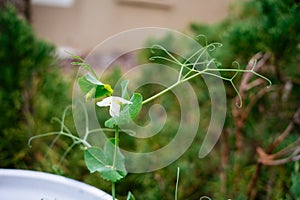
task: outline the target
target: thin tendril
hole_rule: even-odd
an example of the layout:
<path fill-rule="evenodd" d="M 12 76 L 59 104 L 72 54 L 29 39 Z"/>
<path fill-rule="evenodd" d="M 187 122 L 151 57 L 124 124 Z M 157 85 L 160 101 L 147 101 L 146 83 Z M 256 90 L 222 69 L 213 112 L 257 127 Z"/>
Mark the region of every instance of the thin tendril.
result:
<path fill-rule="evenodd" d="M 53 123 L 54 121 L 60 124 L 61 126 L 61 131 L 60 129 L 61 132 L 65 131 L 71 134 L 71 132 L 68 127 L 64 124 L 64 120 L 60 120 L 59 118 L 55 117 L 54 116 L 51 120 Z"/>
<path fill-rule="evenodd" d="M 188 64 L 186 63 L 189 62 L 193 57 L 197 55 L 200 51 L 205 50 L 205 47 L 202 47 L 202 48 L 198 50 L 188 58 L 186 60 L 184 63 L 184 64 Z M 201 54 L 202 54 L 202 53 L 201 52 Z"/>
<path fill-rule="evenodd" d="M 78 141 L 74 141 L 67 149 L 62 156 L 59 163 L 61 165 L 64 160 L 69 153 L 75 146 L 76 145 L 80 143 Z"/>
<path fill-rule="evenodd" d="M 175 200 L 179 199 L 178 198 L 178 191 L 179 181 L 180 169 L 178 166 L 177 171 L 176 185 L 175 190 Z"/>
<path fill-rule="evenodd" d="M 200 44 L 200 38 L 204 38 L 205 42 L 205 46 L 207 46 L 208 43 L 207 36 L 203 34 L 200 34 L 196 36 L 196 40 L 198 40 Z"/>
<path fill-rule="evenodd" d="M 153 50 L 156 46 L 157 48 L 162 50 L 176 62 L 181 64 L 181 62 L 176 59 L 173 55 L 166 50 L 163 46 L 156 44 L 157 45 L 153 45 L 151 49 L 151 50 L 154 54 L 154 50 Z"/>
<path fill-rule="evenodd" d="M 197 58 L 195 63 L 193 65 L 192 69 L 195 69 L 196 63 L 198 63 L 198 62 L 204 53 L 205 51 L 206 53 L 205 49 L 206 51 L 208 47 L 206 46 L 205 45 L 204 49 Z"/>
<path fill-rule="evenodd" d="M 195 65 L 194 64 L 198 65 L 202 65 L 206 63 L 208 61 L 200 61 L 202 62 L 195 63 L 191 63 L 185 64 L 186 67 L 191 66 Z M 193 69 L 189 68 L 187 68 L 191 70 Z"/>
<path fill-rule="evenodd" d="M 50 133 L 46 133 L 34 136 L 31 137 L 28 142 L 28 146 L 31 148 L 32 147 L 31 142 L 36 139 L 39 138 L 55 135 L 63 135 L 75 140 L 83 144 L 88 147 L 92 147 L 91 146 L 87 141 L 85 141 L 78 137 L 68 133 L 62 132 L 48 132 Z"/>
<path fill-rule="evenodd" d="M 151 57 L 148 59 L 154 61 L 156 59 L 160 59 L 165 60 L 174 64 L 178 65 L 182 65 L 182 64 L 168 58 L 160 56 L 155 56 Z"/>
<path fill-rule="evenodd" d="M 233 82 L 233 80 L 238 73 L 237 71 L 231 79 L 230 82 L 236 93 L 237 93 L 240 104 L 239 105 L 237 101 L 236 104 L 236 106 L 239 108 L 241 108 L 243 104 L 242 98 L 239 91 L 238 90 Z"/>
<path fill-rule="evenodd" d="M 217 47 L 221 47 L 224 46 L 220 43 L 217 42 L 209 44 L 207 49 L 209 50 L 207 51 L 214 51 Z"/>
<path fill-rule="evenodd" d="M 67 106 L 64 110 L 64 111 L 62 115 L 62 120 L 60 121 L 59 119 L 55 120 L 55 118 L 52 118 L 52 121 L 58 121 L 61 125 L 60 133 L 61 131 L 62 133 L 65 129 L 68 133 L 71 133 L 69 129 L 68 130 L 67 126 L 64 125 L 66 114 L 68 110 L 71 106 Z M 54 145 L 57 141 L 59 139 L 60 135 L 57 135 L 53 140 L 50 145 L 50 149 L 52 149 Z"/>

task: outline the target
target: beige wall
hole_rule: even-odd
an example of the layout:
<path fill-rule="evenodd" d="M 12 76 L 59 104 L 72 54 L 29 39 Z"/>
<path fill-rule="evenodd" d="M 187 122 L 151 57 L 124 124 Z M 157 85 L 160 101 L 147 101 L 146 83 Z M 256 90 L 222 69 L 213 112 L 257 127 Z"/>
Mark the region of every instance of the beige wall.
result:
<path fill-rule="evenodd" d="M 68 8 L 63 8 L 37 5 L 33 5 L 32 11 L 33 17 L 33 26 L 39 36 L 53 42 L 59 46 L 65 46 L 80 49 L 85 52 L 90 50 L 103 40 L 112 35 L 128 29 L 149 26 L 161 27 L 174 29 L 182 31 L 187 30 L 188 22 L 195 21 L 209 23 L 217 22 L 226 16 L 229 3 L 232 0 L 170 0 L 170 5 L 166 6 L 160 6 L 148 4 L 132 4 L 122 3 L 121 0 L 75 0 L 73 5 Z"/>

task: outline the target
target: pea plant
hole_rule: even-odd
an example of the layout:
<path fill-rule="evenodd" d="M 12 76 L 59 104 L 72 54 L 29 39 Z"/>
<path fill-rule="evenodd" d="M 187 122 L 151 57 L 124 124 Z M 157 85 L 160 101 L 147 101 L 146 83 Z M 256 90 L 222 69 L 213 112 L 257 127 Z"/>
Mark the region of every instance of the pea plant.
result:
<path fill-rule="evenodd" d="M 88 141 L 90 134 L 100 130 L 90 130 L 87 123 L 86 131 L 83 137 L 79 137 L 68 128 L 65 124 L 66 114 L 70 107 L 66 108 L 62 115 L 61 119 L 55 118 L 60 125 L 60 130 L 39 135 L 32 137 L 29 141 L 29 147 L 34 139 L 42 137 L 55 135 L 60 136 L 65 136 L 71 138 L 73 142 L 62 156 L 63 160 L 73 147 L 79 144 L 84 146 L 84 160 L 88 169 L 92 173 L 99 172 L 102 178 L 111 182 L 111 191 L 112 199 L 116 200 L 116 183 L 126 177 L 127 173 L 125 163 L 125 158 L 120 149 L 120 134 L 125 131 L 119 127 L 136 119 L 144 105 L 163 95 L 175 87 L 185 82 L 198 78 L 203 75 L 210 75 L 221 79 L 230 83 L 239 98 L 237 104 L 238 108 L 242 106 L 242 100 L 234 81 L 239 73 L 251 73 L 263 79 L 271 85 L 271 81 L 255 71 L 256 61 L 251 69 L 241 69 L 238 63 L 235 63 L 238 68 L 217 68 L 211 66 L 221 66 L 216 60 L 207 56 L 209 51 L 213 51 L 217 47 L 222 45 L 219 43 L 209 43 L 193 53 L 186 59 L 178 58 L 178 56 L 174 55 L 162 46 L 157 44 L 153 46 L 152 51 L 158 50 L 164 52 L 164 56 L 152 56 L 150 60 L 159 60 L 166 61 L 178 66 L 178 76 L 175 82 L 156 94 L 144 100 L 143 95 L 135 92 L 130 95 L 127 88 L 130 83 L 127 79 L 120 84 L 123 93 L 119 96 L 115 95 L 111 85 L 102 82 L 95 71 L 92 66 L 79 56 L 72 54 L 70 55 L 77 61 L 70 64 L 84 68 L 85 74 L 78 78 L 77 83 L 82 93 L 82 97 L 87 101 L 93 101 L 98 107 L 108 107 L 110 117 L 104 123 L 105 127 L 101 130 L 106 131 L 114 132 L 114 137 L 107 140 L 103 149 L 96 146 L 92 146 Z M 177 174 L 177 178 L 175 192 L 175 200 L 177 200 L 177 192 L 179 176 L 179 168 Z M 131 192 L 128 192 L 127 200 L 134 200 L 135 198 Z M 231 75 L 228 77 L 221 75 L 224 72 Z M 87 113 L 85 110 L 85 117 L 88 118 Z"/>

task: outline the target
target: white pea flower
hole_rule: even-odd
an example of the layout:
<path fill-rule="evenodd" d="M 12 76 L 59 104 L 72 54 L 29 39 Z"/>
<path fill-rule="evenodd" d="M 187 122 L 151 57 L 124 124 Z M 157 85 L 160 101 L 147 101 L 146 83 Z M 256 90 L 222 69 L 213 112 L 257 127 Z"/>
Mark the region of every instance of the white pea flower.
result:
<path fill-rule="evenodd" d="M 133 103 L 129 101 L 120 97 L 112 96 L 105 98 L 101 101 L 96 103 L 99 107 L 103 107 L 110 106 L 110 108 L 109 112 L 112 117 L 119 117 L 120 113 L 121 105 L 124 104 L 131 104 Z"/>

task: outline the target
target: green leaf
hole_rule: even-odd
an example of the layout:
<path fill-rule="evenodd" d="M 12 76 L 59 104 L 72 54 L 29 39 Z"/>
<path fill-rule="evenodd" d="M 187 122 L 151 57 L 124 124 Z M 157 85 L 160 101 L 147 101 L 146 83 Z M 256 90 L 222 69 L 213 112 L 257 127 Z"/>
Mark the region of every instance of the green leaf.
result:
<path fill-rule="evenodd" d="M 105 166 L 105 158 L 104 154 L 101 149 L 100 149 L 96 147 L 90 147 L 85 150 L 84 157 L 85 162 L 87 166 L 87 167 L 91 173 L 95 173 L 93 172 L 97 171 L 104 166 Z"/>
<path fill-rule="evenodd" d="M 83 76 L 79 78 L 78 79 L 78 83 L 81 90 L 84 94 L 88 93 L 91 89 L 96 87 L 96 84 L 94 84 L 89 81 L 88 80 L 86 75 L 84 76 Z"/>
<path fill-rule="evenodd" d="M 105 85 L 96 78 L 89 73 L 87 73 L 85 77 L 86 77 L 86 80 L 93 84 L 98 85 Z"/>
<path fill-rule="evenodd" d="M 112 138 L 107 141 L 104 147 L 104 153 L 107 158 L 106 160 L 108 164 L 112 166 L 113 164 L 114 158 L 115 144 L 115 140 L 116 139 Z M 118 171 L 125 172 L 126 172 L 125 165 L 125 159 L 119 148 L 117 148 L 117 155 L 116 160 L 115 167 Z"/>
<path fill-rule="evenodd" d="M 100 171 L 101 177 L 105 180 L 112 182 L 116 182 L 120 180 L 126 176 L 126 173 L 121 171 L 114 170 L 108 167 L 105 168 L 104 167 L 102 171 Z"/>
<path fill-rule="evenodd" d="M 98 80 L 89 73 L 86 74 L 86 75 L 79 78 L 78 79 L 78 83 L 81 90 L 86 96 L 86 99 L 95 98 L 100 98 L 102 97 L 111 95 L 113 92 L 112 88 L 109 85 L 105 84 L 104 84 Z"/>
<path fill-rule="evenodd" d="M 142 103 L 143 99 L 141 94 L 137 93 L 134 93 L 133 96 L 132 96 L 130 101 L 133 102 L 133 103 L 129 105 L 129 111 L 131 119 L 135 119 L 138 115 L 142 107 Z"/>
<path fill-rule="evenodd" d="M 84 63 L 78 62 L 71 62 L 71 65 L 78 66 L 80 66 Z"/>
<path fill-rule="evenodd" d="M 115 163 L 115 167 L 113 167 L 114 157 L 115 147 L 114 143 L 114 139 L 109 139 L 106 143 L 104 147 L 104 151 L 103 152 L 100 148 L 94 147 L 90 147 L 85 150 L 84 157 L 85 162 L 90 172 L 93 173 L 97 171 L 100 172 L 102 178 L 109 181 L 114 182 L 115 182 L 123 178 L 127 175 L 127 172 L 125 168 L 125 160 L 119 148 L 117 148 L 117 155 Z"/>
<path fill-rule="evenodd" d="M 67 51 L 65 52 L 68 53 L 70 56 L 71 54 L 71 57 L 82 62 L 84 62 L 84 60 L 79 56 L 71 53 Z"/>
<path fill-rule="evenodd" d="M 114 125 L 118 125 L 117 124 L 114 118 L 109 118 L 111 119 L 106 120 L 104 124 L 104 125 L 109 128 L 113 128 L 116 126 Z"/>
<path fill-rule="evenodd" d="M 127 196 L 127 200 L 135 200 L 135 198 L 131 192 L 129 191 Z"/>

